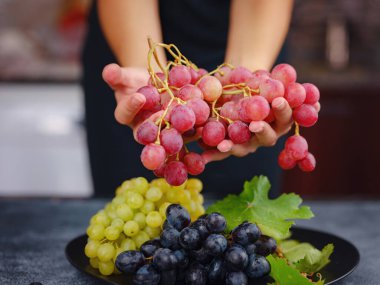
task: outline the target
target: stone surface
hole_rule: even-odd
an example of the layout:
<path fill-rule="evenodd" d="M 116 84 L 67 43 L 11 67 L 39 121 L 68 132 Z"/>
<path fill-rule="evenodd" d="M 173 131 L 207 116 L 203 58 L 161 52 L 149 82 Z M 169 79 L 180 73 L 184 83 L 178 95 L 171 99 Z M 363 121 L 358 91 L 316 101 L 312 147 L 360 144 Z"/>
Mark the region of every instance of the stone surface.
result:
<path fill-rule="evenodd" d="M 75 285 L 89 284 L 100 285 L 101 283 L 76 270 L 66 259 L 64 251 L 66 244 L 72 239 L 84 233 L 90 218 L 96 211 L 104 206 L 105 200 L 20 200 L 2 199 L 0 205 L 0 285 L 27 285 L 33 282 L 39 282 L 44 285 L 66 284 Z M 358 267 L 350 276 L 335 284 L 342 285 L 364 284 L 369 285 L 379 284 L 380 276 L 380 250 L 375 241 L 380 235 L 380 202 L 351 201 L 347 202 L 325 201 L 307 202 L 312 208 L 316 216 L 313 220 L 296 223 L 299 225 L 336 234 L 356 244 L 361 254 L 361 261 Z"/>

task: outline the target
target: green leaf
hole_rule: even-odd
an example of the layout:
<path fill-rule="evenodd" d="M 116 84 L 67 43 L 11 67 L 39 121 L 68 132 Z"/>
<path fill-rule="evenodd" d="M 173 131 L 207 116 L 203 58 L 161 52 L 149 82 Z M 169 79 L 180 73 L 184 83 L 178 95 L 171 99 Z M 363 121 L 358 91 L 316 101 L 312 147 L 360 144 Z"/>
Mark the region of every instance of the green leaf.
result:
<path fill-rule="evenodd" d="M 283 194 L 276 199 L 269 199 L 268 196 L 270 185 L 268 178 L 264 176 L 256 176 L 250 181 L 245 182 L 243 192 L 239 195 L 229 195 L 224 199 L 213 204 L 207 209 L 207 213 L 218 212 L 224 215 L 227 221 L 227 230 L 231 230 L 246 220 L 257 224 L 263 233 L 276 239 L 286 239 L 289 235 L 289 229 L 294 223 L 294 219 L 309 219 L 314 216 L 309 207 L 305 206 L 299 207 L 303 200 L 297 195 L 293 193 L 287 194 Z"/>
<path fill-rule="evenodd" d="M 312 282 L 312 281 L 305 277 L 295 268 L 287 264 L 286 260 L 281 258 L 275 257 L 271 255 L 267 257 L 267 259 L 271 265 L 271 269 L 270 276 L 276 281 L 271 285 L 288 285 L 292 284 L 303 285 L 323 285 L 325 281 L 321 280 L 316 282 Z"/>
<path fill-rule="evenodd" d="M 295 266 L 299 271 L 307 273 L 312 274 L 319 271 L 324 267 L 330 262 L 330 257 L 333 252 L 334 248 L 333 244 L 327 244 L 321 251 L 317 249 L 312 245 L 308 243 L 301 243 L 297 241 L 293 240 L 289 240 L 282 242 L 279 246 L 282 252 L 289 262 Z"/>

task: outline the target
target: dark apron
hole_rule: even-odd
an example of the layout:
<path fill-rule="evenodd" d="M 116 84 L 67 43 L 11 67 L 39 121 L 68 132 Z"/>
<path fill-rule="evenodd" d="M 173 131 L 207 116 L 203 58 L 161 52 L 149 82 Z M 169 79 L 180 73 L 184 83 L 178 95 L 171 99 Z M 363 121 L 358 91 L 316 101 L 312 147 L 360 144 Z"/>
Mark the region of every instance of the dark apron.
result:
<path fill-rule="evenodd" d="M 101 76 L 104 66 L 116 60 L 105 40 L 99 25 L 95 0 L 88 19 L 88 32 L 85 40 L 82 57 L 83 67 L 83 73 L 82 84 L 85 96 L 85 119 L 87 130 L 87 139 L 93 184 L 96 197 L 108 197 L 114 195 L 114 191 L 124 180 L 134 177 L 143 176 L 151 180 L 155 176 L 143 167 L 139 157 L 142 147 L 134 141 L 130 128 L 118 124 L 113 117 L 116 104 L 112 90 L 105 84 Z M 160 14 L 163 32 L 164 42 L 176 44 L 184 55 L 199 66 L 211 70 L 223 62 L 227 40 L 229 9 L 230 2 L 226 0 L 161 0 L 160 5 Z M 243 182 L 256 175 L 265 175 L 269 177 L 272 184 L 272 195 L 279 193 L 281 171 L 277 164 L 277 156 L 283 143 L 282 139 L 274 148 L 261 148 L 255 153 L 243 158 L 231 157 L 221 162 L 210 163 L 199 177 L 204 183 L 206 192 L 220 197 L 230 193 L 237 193 L 242 190 Z"/>

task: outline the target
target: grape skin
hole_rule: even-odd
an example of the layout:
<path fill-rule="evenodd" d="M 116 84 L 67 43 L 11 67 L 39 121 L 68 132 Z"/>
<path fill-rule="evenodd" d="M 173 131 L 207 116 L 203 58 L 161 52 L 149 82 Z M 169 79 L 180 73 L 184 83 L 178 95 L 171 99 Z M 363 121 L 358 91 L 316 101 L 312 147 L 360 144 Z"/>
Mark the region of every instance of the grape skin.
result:
<path fill-rule="evenodd" d="M 177 186 L 182 185 L 187 179 L 187 169 L 184 163 L 179 161 L 170 161 L 166 166 L 164 172 L 164 176 L 166 180 L 170 185 Z"/>
<path fill-rule="evenodd" d="M 138 127 L 136 131 L 136 139 L 140 144 L 147 145 L 147 144 L 155 142 L 156 139 L 158 134 L 158 126 L 153 123 L 152 121 L 148 120 L 147 120 Z"/>
<path fill-rule="evenodd" d="M 203 142 L 207 145 L 212 146 L 216 146 L 224 139 L 226 131 L 224 126 L 221 122 L 217 121 L 208 121 L 204 126 L 202 132 L 202 136 Z"/>
<path fill-rule="evenodd" d="M 205 167 L 205 163 L 201 155 L 198 154 L 193 152 L 191 152 L 186 155 L 185 156 L 183 160 L 185 165 L 186 165 L 188 173 L 189 173 L 192 175 L 198 175 L 204 171 Z"/>
<path fill-rule="evenodd" d="M 232 142 L 236 144 L 242 144 L 248 142 L 251 137 L 251 131 L 250 133 L 249 128 L 247 125 L 240 121 L 236 121 L 234 122 L 228 126 L 228 135 Z"/>
<path fill-rule="evenodd" d="M 179 131 L 181 133 L 191 129 L 194 126 L 195 122 L 195 118 L 196 120 L 193 110 L 184 105 L 176 105 L 172 110 L 170 114 L 170 121 L 173 127 Z"/>
<path fill-rule="evenodd" d="M 168 128 L 170 129 L 165 129 L 161 131 L 160 136 L 160 142 L 163 147 L 168 155 L 172 155 L 178 153 L 182 148 L 183 144 L 183 140 L 181 134 L 174 128 Z"/>
<path fill-rule="evenodd" d="M 158 168 L 165 162 L 166 154 L 165 149 L 160 145 L 151 143 L 151 144 L 146 145 L 143 149 L 140 157 L 143 164 L 146 168 L 150 170 L 154 170 Z"/>
<path fill-rule="evenodd" d="M 307 104 L 303 104 L 295 109 L 294 108 L 293 115 L 293 119 L 301 126 L 306 127 L 310 127 L 312 126 L 317 122 L 318 118 L 318 114 L 316 110 L 313 106 Z"/>

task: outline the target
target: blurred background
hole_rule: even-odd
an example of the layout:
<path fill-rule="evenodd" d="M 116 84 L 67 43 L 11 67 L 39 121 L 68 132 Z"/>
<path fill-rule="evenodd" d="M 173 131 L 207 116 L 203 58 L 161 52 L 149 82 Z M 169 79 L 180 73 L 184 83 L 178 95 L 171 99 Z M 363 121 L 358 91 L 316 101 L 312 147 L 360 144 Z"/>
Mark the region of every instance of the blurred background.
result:
<path fill-rule="evenodd" d="M 83 123 L 83 96 L 79 83 L 81 76 L 80 57 L 82 44 L 86 31 L 86 17 L 91 0 L 0 0 L 0 196 L 23 196 L 90 197 L 92 190 Z M 380 0 L 337 0 L 305 1 L 297 0 L 295 4 L 294 15 L 286 45 L 287 61 L 296 67 L 300 82 L 313 82 L 320 88 L 322 108 L 319 123 L 315 127 L 301 131 L 310 142 L 310 148 L 317 158 L 318 168 L 311 174 L 303 174 L 297 169 L 284 173 L 282 190 L 316 198 L 361 198 L 380 197 L 380 135 L 376 124 L 380 121 L 380 16 Z"/>

